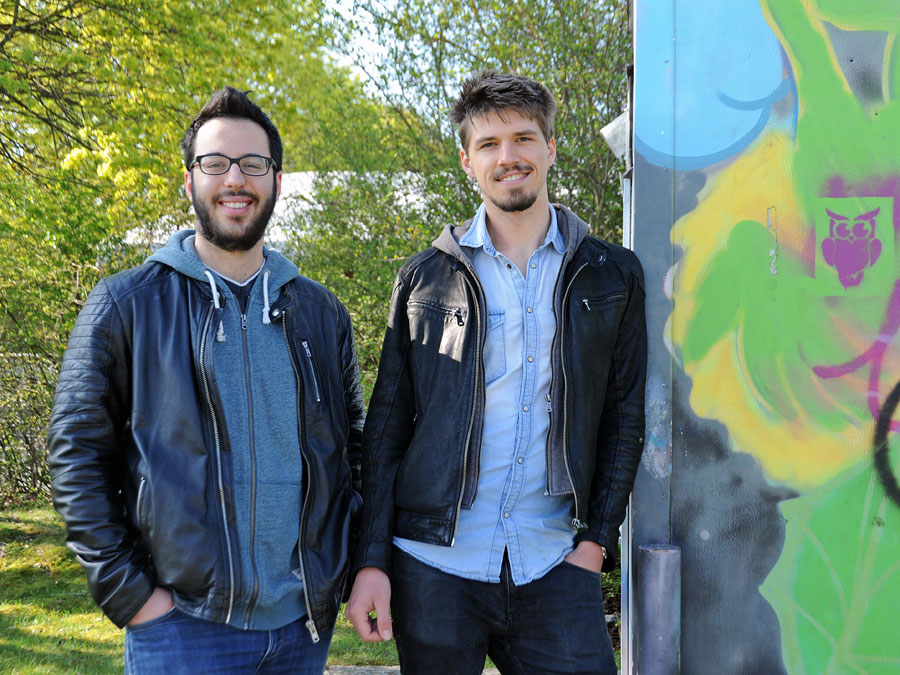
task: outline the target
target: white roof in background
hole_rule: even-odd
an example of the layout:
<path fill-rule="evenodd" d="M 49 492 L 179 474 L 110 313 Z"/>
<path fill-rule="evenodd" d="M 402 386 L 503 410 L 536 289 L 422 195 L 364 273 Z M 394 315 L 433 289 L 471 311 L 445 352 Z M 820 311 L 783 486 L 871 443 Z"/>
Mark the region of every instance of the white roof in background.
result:
<path fill-rule="evenodd" d="M 287 238 L 282 223 L 291 222 L 293 214 L 308 207 L 316 172 L 293 172 L 282 174 L 281 196 L 276 203 L 272 218 L 266 232 L 266 241 L 273 244 L 279 244 L 285 242 Z"/>

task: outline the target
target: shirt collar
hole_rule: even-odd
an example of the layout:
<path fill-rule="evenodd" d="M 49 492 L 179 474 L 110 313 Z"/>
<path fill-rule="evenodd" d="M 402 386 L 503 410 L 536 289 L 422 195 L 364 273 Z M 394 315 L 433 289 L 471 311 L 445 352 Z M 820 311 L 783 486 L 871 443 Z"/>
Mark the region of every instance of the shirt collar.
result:
<path fill-rule="evenodd" d="M 485 208 L 482 202 L 475 215 L 472 224 L 465 234 L 459 240 L 459 245 L 474 248 L 483 248 L 486 253 L 492 256 L 496 256 L 497 252 L 492 243 L 486 227 Z M 551 218 L 550 225 L 542 246 L 550 243 L 562 255 L 565 251 L 565 244 L 558 228 L 556 211 L 551 204 L 549 208 Z"/>

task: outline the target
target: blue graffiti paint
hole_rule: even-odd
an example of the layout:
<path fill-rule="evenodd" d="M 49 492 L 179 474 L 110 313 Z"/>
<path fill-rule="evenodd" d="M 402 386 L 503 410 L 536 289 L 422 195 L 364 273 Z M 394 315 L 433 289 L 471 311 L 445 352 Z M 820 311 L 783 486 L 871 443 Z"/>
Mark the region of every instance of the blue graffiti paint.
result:
<path fill-rule="evenodd" d="M 780 45 L 764 18 L 757 0 L 687 0 L 678 4 L 678 12 L 653 0 L 636 0 L 636 78 L 653 86 L 636 86 L 635 113 L 635 149 L 655 165 L 684 170 L 699 169 L 730 157 L 748 146 L 757 136 L 769 120 L 772 106 L 792 90 L 792 81 L 785 77 L 785 63 Z"/>

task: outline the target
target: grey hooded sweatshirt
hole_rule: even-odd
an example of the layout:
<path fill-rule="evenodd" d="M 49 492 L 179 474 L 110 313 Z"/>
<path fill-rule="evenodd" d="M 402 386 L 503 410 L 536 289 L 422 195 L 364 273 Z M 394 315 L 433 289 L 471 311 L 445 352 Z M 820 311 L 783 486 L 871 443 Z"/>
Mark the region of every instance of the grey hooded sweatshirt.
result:
<path fill-rule="evenodd" d="M 229 623 L 237 628 L 266 630 L 280 627 L 306 615 L 297 548 L 301 515 L 302 465 L 298 432 L 296 381 L 282 328 L 269 322 L 269 306 L 279 298 L 283 286 L 299 275 L 297 267 L 276 251 L 264 249 L 265 263 L 253 286 L 244 315 L 227 283 L 199 259 L 194 247 L 194 231 L 183 231 L 173 235 L 165 246 L 147 259 L 165 264 L 187 276 L 210 285 L 216 305 L 225 307 L 211 355 L 217 385 L 224 408 L 230 452 L 224 454 L 232 461 L 238 552 L 241 563 L 241 581 Z"/>

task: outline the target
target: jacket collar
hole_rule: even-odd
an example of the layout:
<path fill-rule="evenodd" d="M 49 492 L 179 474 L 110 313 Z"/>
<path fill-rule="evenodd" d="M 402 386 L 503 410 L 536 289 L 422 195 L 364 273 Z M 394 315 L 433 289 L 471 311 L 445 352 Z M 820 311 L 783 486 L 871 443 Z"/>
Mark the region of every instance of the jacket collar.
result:
<path fill-rule="evenodd" d="M 565 253 L 564 262 L 570 259 L 587 234 L 588 225 L 567 207 L 559 204 L 553 204 L 557 217 L 557 226 L 565 244 Z M 469 229 L 473 223 L 473 219 L 468 219 L 460 226 L 445 225 L 442 231 L 432 244 L 437 249 L 444 252 L 463 263 L 468 267 L 472 268 L 473 257 L 477 249 L 460 246 L 459 240 Z"/>

